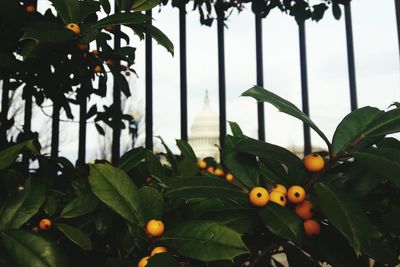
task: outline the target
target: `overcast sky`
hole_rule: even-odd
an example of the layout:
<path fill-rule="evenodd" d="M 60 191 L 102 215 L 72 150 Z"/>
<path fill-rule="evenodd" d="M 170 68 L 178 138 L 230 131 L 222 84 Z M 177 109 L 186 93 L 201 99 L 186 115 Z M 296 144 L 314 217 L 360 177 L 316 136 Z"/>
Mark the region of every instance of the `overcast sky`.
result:
<path fill-rule="evenodd" d="M 352 0 L 352 9 L 358 97 L 359 107 L 370 105 L 385 109 L 394 101 L 400 101 L 400 67 L 394 4 L 393 0 L 381 0 L 378 7 L 375 0 Z M 306 22 L 310 111 L 311 117 L 318 126 L 331 138 L 337 124 L 350 110 L 345 31 L 344 18 L 337 22 L 329 10 L 321 22 Z M 257 123 L 256 104 L 254 99 L 240 97 L 241 93 L 256 83 L 256 64 L 254 16 L 249 7 L 241 13 L 234 12 L 226 23 L 228 27 L 225 32 L 226 82 L 227 120 L 238 122 L 246 134 L 253 137 L 257 137 Z M 153 11 L 156 26 L 162 30 L 175 44 L 175 56 L 173 57 L 161 46 L 154 44 L 154 50 L 154 123 L 155 135 L 161 135 L 171 147 L 180 136 L 179 25 L 178 8 L 162 7 L 162 12 Z M 263 22 L 264 84 L 266 88 L 291 101 L 301 108 L 301 97 L 298 28 L 294 18 L 275 10 Z M 189 126 L 202 107 L 205 90 L 209 91 L 212 108 L 218 113 L 218 81 L 217 36 L 216 22 L 210 27 L 200 25 L 198 12 L 189 12 L 187 18 L 187 38 L 188 106 Z M 268 142 L 284 146 L 303 146 L 302 124 L 284 114 L 278 112 L 274 107 L 266 105 L 266 137 Z M 143 113 L 145 95 L 144 42 L 139 42 L 138 38 L 133 38 L 131 45 L 137 47 L 136 70 L 140 79 L 131 76 L 132 91 L 135 98 L 135 109 Z M 88 125 L 88 160 L 94 159 L 98 141 L 93 125 Z M 70 142 L 60 147 L 60 154 L 71 158 L 78 152 Z M 312 133 L 312 145 L 324 147 L 323 142 L 317 135 Z M 77 131 L 71 131 L 71 135 L 77 135 Z"/>

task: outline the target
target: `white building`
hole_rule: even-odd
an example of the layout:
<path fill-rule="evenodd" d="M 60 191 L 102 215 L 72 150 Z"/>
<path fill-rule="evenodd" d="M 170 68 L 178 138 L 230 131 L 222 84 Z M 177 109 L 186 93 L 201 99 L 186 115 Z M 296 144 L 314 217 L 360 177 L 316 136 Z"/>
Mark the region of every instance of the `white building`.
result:
<path fill-rule="evenodd" d="M 217 162 L 221 161 L 220 160 L 220 155 L 218 147 L 219 145 L 219 115 L 213 111 L 210 105 L 210 101 L 208 97 L 208 93 L 206 91 L 206 95 L 204 100 L 204 104 L 200 112 L 196 117 L 191 127 L 191 130 L 189 136 L 189 143 L 192 147 L 198 158 L 201 159 L 207 157 L 214 157 Z"/>

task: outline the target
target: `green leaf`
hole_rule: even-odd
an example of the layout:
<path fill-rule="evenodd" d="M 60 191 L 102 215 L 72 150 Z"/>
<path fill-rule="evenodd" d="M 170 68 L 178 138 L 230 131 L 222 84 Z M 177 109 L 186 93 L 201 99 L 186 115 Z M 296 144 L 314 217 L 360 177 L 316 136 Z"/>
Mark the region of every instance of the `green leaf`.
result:
<path fill-rule="evenodd" d="M 370 240 L 363 245 L 362 250 L 363 253 L 376 261 L 389 266 L 397 266 L 400 262 L 398 252 L 399 245 L 398 242 L 388 238 L 379 238 Z"/>
<path fill-rule="evenodd" d="M 155 176 L 160 178 L 165 176 L 165 171 L 163 167 L 156 156 L 150 151 L 146 151 L 145 160 L 146 158 L 146 163 L 148 167 L 148 169 L 151 175 L 155 175 Z"/>
<path fill-rule="evenodd" d="M 142 208 L 139 193 L 137 188 L 133 182 L 125 172 L 108 164 L 89 164 L 90 170 L 89 180 L 93 193 L 104 203 L 129 222 L 143 225 Z"/>
<path fill-rule="evenodd" d="M 158 253 L 150 258 L 146 267 L 157 267 L 161 266 L 166 267 L 179 267 L 181 266 L 174 258 L 170 253 Z"/>
<path fill-rule="evenodd" d="M 32 22 L 27 26 L 23 29 L 24 33 L 21 40 L 31 39 L 36 41 L 37 43 L 42 42 L 50 42 L 54 43 L 74 40 L 77 36 L 75 33 L 63 26 L 63 25 L 51 22 Z"/>
<path fill-rule="evenodd" d="M 400 109 L 394 109 L 384 113 L 380 116 L 375 119 L 375 120 L 364 134 L 365 137 L 374 137 L 383 136 L 389 134 L 400 132 Z"/>
<path fill-rule="evenodd" d="M 315 124 L 310 118 L 293 104 L 277 95 L 267 90 L 266 90 L 259 86 L 254 86 L 248 90 L 243 93 L 242 96 L 249 96 L 255 98 L 259 102 L 267 102 L 275 106 L 278 110 L 294 117 L 302 121 L 316 131 L 325 142 L 330 148 L 330 143 L 328 139 L 324 134 Z"/>
<path fill-rule="evenodd" d="M 145 33 L 150 36 L 157 41 L 157 43 L 167 49 L 167 51 L 174 55 L 174 46 L 170 39 L 161 31 L 157 28 L 154 26 L 150 24 L 142 24 L 138 25 L 135 25 L 131 27 L 135 32 L 140 33 Z"/>
<path fill-rule="evenodd" d="M 184 177 L 191 177 L 196 175 L 199 171 L 197 163 L 193 161 L 186 157 L 182 159 L 184 160 L 179 161 L 178 164 L 179 173 Z"/>
<path fill-rule="evenodd" d="M 400 179 L 399 175 L 400 171 L 400 150 L 396 149 L 386 148 L 371 148 L 360 151 L 354 153 L 356 162 L 358 162 L 364 166 L 364 167 L 382 178 L 387 179 L 394 183 L 398 187 L 400 188 Z"/>
<path fill-rule="evenodd" d="M 139 189 L 139 195 L 143 206 L 146 207 L 143 211 L 143 217 L 146 222 L 151 220 L 152 219 L 162 219 L 164 210 L 164 201 L 162 197 L 162 194 L 157 190 L 153 188 L 148 186 L 145 186 Z"/>
<path fill-rule="evenodd" d="M 109 0 L 99 0 L 100 3 L 104 10 L 106 14 L 110 14 L 111 10 L 111 6 Z"/>
<path fill-rule="evenodd" d="M 235 186 L 219 178 L 200 176 L 202 177 L 197 177 L 183 178 L 178 180 L 178 182 L 171 184 L 167 191 L 164 193 L 168 196 L 175 198 L 189 199 L 204 198 L 232 198 L 239 197 L 237 198 L 246 197 L 247 199 L 247 194 L 243 191 Z"/>
<path fill-rule="evenodd" d="M 381 140 L 376 144 L 378 148 L 389 148 L 396 149 L 400 150 L 400 141 L 395 138 L 391 137 L 387 137 Z"/>
<path fill-rule="evenodd" d="M 56 226 L 64 235 L 74 243 L 80 247 L 84 250 L 88 250 L 87 251 L 92 249 L 92 243 L 89 237 L 81 230 L 75 227 L 65 224 L 58 223 Z"/>
<path fill-rule="evenodd" d="M 24 224 L 33 216 L 38 212 L 41 206 L 45 200 L 45 185 L 36 179 L 29 178 L 25 183 L 24 189 L 6 201 L 5 205 L 0 215 L 0 230 L 9 229 L 19 228 Z"/>
<path fill-rule="evenodd" d="M 282 184 L 286 186 L 293 184 L 289 182 L 289 180 L 288 175 L 284 168 L 282 164 L 278 162 L 261 158 L 259 161 L 260 173 L 262 177 L 266 180 L 267 184 L 273 185 L 278 184 Z"/>
<path fill-rule="evenodd" d="M 74 218 L 88 214 L 95 210 L 99 202 L 97 198 L 93 195 L 91 194 L 87 194 L 85 195 L 81 195 L 74 199 L 69 203 L 67 204 L 63 210 L 60 215 L 60 218 Z"/>
<path fill-rule="evenodd" d="M 132 6 L 132 10 L 137 11 L 146 11 L 151 9 L 159 4 L 160 4 L 161 0 L 138 0 L 134 1 Z"/>
<path fill-rule="evenodd" d="M 0 237 L 3 248 L 18 266 L 41 267 L 66 267 L 67 265 L 66 258 L 62 252 L 60 247 L 54 242 L 48 240 L 42 236 L 29 232 L 21 230 L 10 230 L 0 233 Z"/>
<path fill-rule="evenodd" d="M 334 134 L 332 142 L 333 153 L 336 154 L 345 149 L 349 144 L 362 135 L 362 134 L 376 118 L 383 114 L 383 111 L 376 108 L 367 106 L 356 110 L 347 115 L 340 123 L 337 128 Z"/>
<path fill-rule="evenodd" d="M 175 176 L 179 175 L 179 171 L 177 161 L 174 155 L 170 149 L 165 143 L 163 139 L 159 136 L 156 137 L 159 138 L 167 153 L 167 158 L 169 162 L 170 163 L 172 168 L 173 174 Z"/>
<path fill-rule="evenodd" d="M 257 161 L 255 155 L 252 155 L 246 151 L 242 152 L 238 151 L 238 147 L 241 141 L 243 140 L 242 137 L 236 138 L 238 137 L 227 136 L 225 140 L 225 144 L 224 149 L 222 155 L 223 161 L 228 168 L 235 176 L 238 180 L 246 186 L 250 188 L 254 187 L 259 184 L 259 170 Z"/>
<path fill-rule="evenodd" d="M 171 230 L 167 231 L 162 239 L 163 243 L 165 243 L 167 247 L 185 257 L 186 257 L 207 262 L 218 260 L 232 260 L 237 256 L 248 253 L 249 251 L 241 238 L 240 234 L 227 227 L 214 222 L 204 221 L 189 221 L 176 226 L 176 227 Z"/>
<path fill-rule="evenodd" d="M 300 263 L 305 267 L 320 267 L 321 265 L 310 257 L 310 256 L 305 254 L 301 249 L 301 248 L 294 245 L 290 243 L 285 243 L 284 248 L 285 252 L 289 266 L 295 266 L 299 263 Z"/>
<path fill-rule="evenodd" d="M 134 148 L 124 154 L 118 162 L 116 166 L 120 168 L 126 172 L 130 172 L 132 170 L 144 159 L 146 152 L 146 150 L 142 147 L 137 147 L 139 148 Z"/>
<path fill-rule="evenodd" d="M 191 160 L 192 162 L 197 163 L 197 158 L 194 151 L 190 145 L 184 140 L 176 140 L 176 143 L 181 152 L 183 156 Z"/>
<path fill-rule="evenodd" d="M 304 235 L 303 224 L 302 220 L 292 211 L 275 203 L 269 203 L 261 209 L 259 213 L 262 220 L 267 228 L 274 234 L 283 238 L 294 242 L 299 244 L 302 240 Z"/>
<path fill-rule="evenodd" d="M 55 195 L 51 194 L 49 194 L 46 199 L 43 205 L 43 209 L 49 217 L 52 217 L 55 213 L 57 209 L 57 201 Z"/>
<path fill-rule="evenodd" d="M 348 197 L 349 196 L 326 184 L 320 182 L 315 185 L 316 192 L 319 204 L 322 212 L 333 226 L 338 230 L 349 240 L 357 254 L 360 255 L 362 245 L 371 238 L 379 235 L 379 233 L 374 225 L 370 223 L 369 219 L 358 204 Z"/>
<path fill-rule="evenodd" d="M 34 153 L 39 153 L 39 151 L 35 146 L 32 139 L 28 141 L 24 142 L 7 148 L 1 151 L 0 152 L 0 170 L 2 170 L 6 169 L 11 165 L 12 165 L 17 158 L 25 147 L 27 149 Z"/>
<path fill-rule="evenodd" d="M 232 135 L 235 136 L 242 136 L 243 134 L 243 133 L 240 127 L 237 123 L 229 121 L 230 128 L 232 132 Z"/>
<path fill-rule="evenodd" d="M 332 3 L 332 12 L 335 19 L 338 20 L 341 18 L 342 12 L 340 7 L 338 3 Z"/>
<path fill-rule="evenodd" d="M 147 16 L 139 12 L 135 12 L 131 13 L 130 12 L 126 12 L 124 13 L 117 13 L 106 17 L 100 20 L 96 23 L 92 25 L 89 29 L 96 28 L 103 28 L 107 26 L 118 25 L 124 25 L 139 24 L 144 23 L 150 20 L 151 19 Z"/>
<path fill-rule="evenodd" d="M 58 14 L 60 15 L 63 20 L 65 24 L 71 23 L 75 23 L 79 24 L 90 14 L 100 10 L 98 2 L 92 1 L 87 1 L 65 0 L 51 0 L 51 1 L 56 9 Z"/>

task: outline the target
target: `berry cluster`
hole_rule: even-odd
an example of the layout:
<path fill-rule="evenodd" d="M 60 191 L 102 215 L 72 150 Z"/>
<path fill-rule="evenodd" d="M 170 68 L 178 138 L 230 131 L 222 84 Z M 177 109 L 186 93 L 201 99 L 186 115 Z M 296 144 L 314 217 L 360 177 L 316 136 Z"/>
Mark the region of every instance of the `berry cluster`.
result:
<path fill-rule="evenodd" d="M 226 181 L 231 182 L 234 180 L 234 177 L 232 173 L 224 171 L 221 167 L 219 167 L 209 166 L 205 160 L 199 160 L 197 164 L 200 170 L 205 171 L 216 176 L 220 177 L 224 177 Z"/>
<path fill-rule="evenodd" d="M 145 231 L 149 237 L 153 238 L 157 238 L 162 236 L 164 232 L 165 228 L 164 223 L 160 220 L 152 219 L 147 223 L 145 227 Z M 161 246 L 157 246 L 151 251 L 150 256 L 146 256 L 141 259 L 138 263 L 138 267 L 143 267 L 147 266 L 149 258 L 153 256 L 160 253 L 164 253 L 168 251 L 166 247 Z"/>

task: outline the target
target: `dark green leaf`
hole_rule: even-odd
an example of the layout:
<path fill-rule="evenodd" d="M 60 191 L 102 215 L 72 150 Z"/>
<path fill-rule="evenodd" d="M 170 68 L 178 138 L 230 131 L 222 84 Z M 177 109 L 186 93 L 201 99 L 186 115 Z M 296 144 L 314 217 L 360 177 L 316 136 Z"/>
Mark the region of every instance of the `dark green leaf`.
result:
<path fill-rule="evenodd" d="M 90 170 L 89 181 L 93 192 L 99 199 L 129 222 L 143 225 L 142 208 L 138 190 L 133 182 L 125 172 L 108 164 L 89 164 Z"/>
<path fill-rule="evenodd" d="M 133 2 L 132 9 L 132 10 L 137 11 L 145 11 L 149 10 L 158 5 L 161 1 L 162 0 L 136 0 Z"/>
<path fill-rule="evenodd" d="M 375 119 L 374 121 L 366 131 L 364 134 L 365 137 L 376 137 L 383 136 L 389 134 L 396 133 L 400 131 L 400 109 L 395 109 L 388 111 L 383 114 Z"/>
<path fill-rule="evenodd" d="M 165 233 L 162 240 L 166 245 L 167 247 L 185 257 L 191 258 L 207 262 L 218 260 L 233 260 L 235 257 L 249 252 L 242 240 L 240 234 L 227 227 L 214 222 L 204 221 L 190 221 L 179 225 Z"/>
<path fill-rule="evenodd" d="M 340 7 L 338 3 L 334 2 L 333 4 L 332 2 L 332 12 L 335 19 L 339 20 L 341 18 L 342 12 Z"/>
<path fill-rule="evenodd" d="M 400 151 L 400 141 L 395 138 L 391 137 L 387 137 L 379 141 L 376 145 L 380 148 L 386 148 L 399 149 Z"/>
<path fill-rule="evenodd" d="M 400 150 L 396 149 L 384 148 L 372 148 L 359 151 L 354 153 L 356 161 L 362 165 L 369 170 L 382 178 L 387 179 L 394 183 L 398 187 L 400 188 L 400 179 L 399 175 L 400 171 Z"/>
<path fill-rule="evenodd" d="M 336 154 L 343 150 L 352 142 L 360 136 L 378 116 L 382 115 L 383 113 L 382 111 L 376 108 L 367 106 L 356 110 L 346 116 L 341 122 L 338 126 L 334 134 L 332 142 L 333 153 Z"/>
<path fill-rule="evenodd" d="M 197 158 L 193 149 L 192 148 L 186 141 L 182 140 L 176 140 L 176 143 L 181 152 L 183 156 L 191 160 L 192 162 L 197 163 Z"/>
<path fill-rule="evenodd" d="M 125 13 L 119 13 L 108 16 L 100 20 L 96 23 L 91 26 L 91 28 L 103 28 L 107 26 L 117 25 L 121 25 L 140 24 L 149 21 L 149 17 L 139 12 L 129 13 L 131 12 L 127 12 Z"/>
<path fill-rule="evenodd" d="M 259 160 L 260 172 L 261 176 L 266 180 L 267 184 L 273 185 L 278 184 L 282 184 L 286 186 L 290 185 L 287 172 L 286 172 L 281 163 L 270 160 L 265 159 L 261 159 Z"/>
<path fill-rule="evenodd" d="M 242 136 L 243 134 L 243 133 L 240 127 L 237 123 L 233 122 L 230 121 L 229 123 L 231 131 L 232 131 L 232 135 L 235 136 Z"/>
<path fill-rule="evenodd" d="M 370 223 L 369 219 L 358 204 L 348 197 L 349 196 L 326 184 L 320 182 L 316 184 L 316 192 L 321 210 L 331 224 L 345 236 L 351 243 L 356 253 L 359 255 L 363 244 L 368 240 L 372 238 L 380 235 L 375 226 Z"/>
<path fill-rule="evenodd" d="M 163 167 L 156 156 L 151 152 L 149 151 L 148 150 L 145 156 L 146 162 L 148 169 L 151 175 L 155 175 L 155 176 L 160 178 L 165 176 L 165 171 Z"/>
<path fill-rule="evenodd" d="M 111 6 L 109 0 L 99 0 L 101 4 L 101 5 L 106 13 L 109 14 L 110 14 L 111 10 Z"/>
<path fill-rule="evenodd" d="M 79 24 L 90 14 L 95 12 L 99 10 L 99 6 L 98 2 L 92 1 L 87 1 L 65 0 L 51 0 L 58 13 L 66 24 L 71 23 L 75 23 Z"/>
<path fill-rule="evenodd" d="M 45 185 L 36 179 L 29 178 L 24 185 L 24 189 L 11 198 L 7 200 L 3 209 L 1 213 L 0 220 L 0 230 L 9 229 L 19 228 L 25 223 L 33 216 L 37 213 L 45 200 Z"/>
<path fill-rule="evenodd" d="M 92 243 L 89 237 L 81 230 L 75 227 L 65 224 L 60 224 L 60 223 L 56 225 L 59 230 L 69 239 L 84 250 L 91 250 L 92 248 Z"/>
<path fill-rule="evenodd" d="M 387 238 L 381 238 L 375 239 L 370 240 L 364 244 L 362 248 L 362 252 L 376 261 L 389 266 L 395 266 L 400 263 L 398 252 L 399 244 L 391 239 Z"/>
<path fill-rule="evenodd" d="M 166 48 L 168 52 L 170 52 L 173 56 L 174 54 L 174 46 L 170 39 L 162 32 L 157 28 L 150 24 L 143 24 L 139 25 L 136 25 L 131 28 L 136 32 L 141 33 L 145 33 L 149 35 L 154 39 L 158 42 L 157 43 Z"/>
<path fill-rule="evenodd" d="M 94 210 L 97 206 L 99 201 L 98 200 L 94 195 L 88 194 L 86 195 L 81 195 L 74 199 L 69 203 L 67 204 L 63 210 L 60 215 L 61 218 L 73 218 L 81 216 L 88 214 Z"/>
<path fill-rule="evenodd" d="M 161 266 L 166 267 L 179 267 L 181 266 L 174 258 L 170 253 L 159 253 L 149 258 L 147 267 L 157 267 Z"/>
<path fill-rule="evenodd" d="M 143 210 L 143 217 L 146 222 L 151 220 L 152 219 L 162 219 L 164 210 L 164 201 L 162 197 L 162 194 L 157 190 L 153 188 L 148 186 L 143 187 L 139 189 L 139 194 L 141 201 L 143 207 L 147 207 Z"/>
<path fill-rule="evenodd" d="M 294 117 L 302 121 L 316 131 L 329 147 L 330 143 L 328 139 L 324 134 L 314 123 L 310 118 L 293 104 L 290 102 L 267 90 L 266 90 L 259 86 L 254 86 L 248 90 L 243 93 L 242 96 L 249 96 L 255 98 L 259 102 L 267 102 L 275 106 L 278 110 Z"/>
<path fill-rule="evenodd" d="M 38 149 L 35 146 L 32 140 L 27 141 L 10 147 L 1 151 L 0 152 L 0 170 L 3 170 L 7 168 L 12 164 L 14 163 L 14 162 L 21 153 L 24 148 L 25 148 L 35 153 L 39 153 Z"/>
<path fill-rule="evenodd" d="M 281 237 L 296 243 L 301 243 L 304 233 L 302 220 L 292 211 L 275 203 L 269 203 L 261 209 L 259 213 L 262 220 L 267 228 L 274 234 Z"/>
<path fill-rule="evenodd" d="M 56 23 L 50 22 L 32 22 L 22 30 L 24 30 L 24 34 L 21 39 L 22 40 L 31 39 L 37 42 L 58 42 L 69 41 L 75 39 L 76 37 L 75 33 L 68 29 L 62 25 Z"/>
<path fill-rule="evenodd" d="M 167 153 L 167 158 L 169 162 L 171 165 L 174 177 L 179 175 L 179 171 L 177 161 L 174 155 L 170 149 L 165 143 L 163 139 L 159 136 L 156 137 L 159 138 Z"/>
<path fill-rule="evenodd" d="M 197 177 L 184 178 L 180 179 L 175 183 L 171 185 L 165 194 L 174 198 L 190 199 L 203 198 L 232 198 L 239 197 L 237 198 L 246 197 L 247 199 L 247 194 L 243 191 L 235 186 L 219 178 L 201 176 Z"/>
<path fill-rule="evenodd" d="M 48 195 L 43 205 L 43 208 L 46 213 L 49 217 L 52 217 L 55 213 L 57 209 L 57 203 L 55 195 L 51 194 L 52 195 Z"/>
<path fill-rule="evenodd" d="M 314 260 L 308 255 L 305 254 L 301 249 L 301 248 L 294 245 L 290 243 L 286 243 L 284 246 L 285 252 L 289 266 L 295 266 L 300 263 L 302 267 L 317 267 L 321 266 L 319 263 Z"/>
<path fill-rule="evenodd" d="M 18 266 L 28 267 L 64 267 L 68 266 L 66 259 L 60 247 L 54 242 L 48 240 L 43 237 L 27 231 L 19 230 L 10 230 L 1 233 L 0 236 L 2 246 L 8 254 Z"/>
<path fill-rule="evenodd" d="M 142 147 L 137 147 L 139 148 L 134 148 L 124 154 L 118 162 L 116 166 L 120 168 L 126 172 L 130 172 L 132 170 L 144 159 L 146 152 L 146 150 Z"/>

